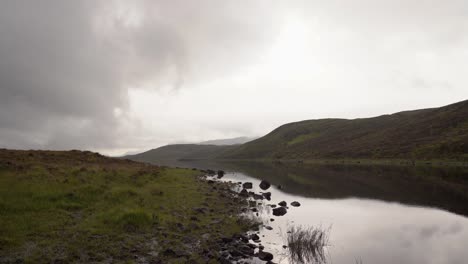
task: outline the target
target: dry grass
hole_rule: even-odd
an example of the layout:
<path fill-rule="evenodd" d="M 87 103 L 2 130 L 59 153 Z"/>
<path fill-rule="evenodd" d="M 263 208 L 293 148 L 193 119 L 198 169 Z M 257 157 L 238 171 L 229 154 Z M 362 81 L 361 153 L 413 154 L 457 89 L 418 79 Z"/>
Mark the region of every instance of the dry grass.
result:
<path fill-rule="evenodd" d="M 289 226 L 287 234 L 287 244 L 288 244 L 290 263 L 326 263 L 327 261 L 325 249 L 328 245 L 330 228 L 325 229 L 319 228 L 299 226 Z"/>

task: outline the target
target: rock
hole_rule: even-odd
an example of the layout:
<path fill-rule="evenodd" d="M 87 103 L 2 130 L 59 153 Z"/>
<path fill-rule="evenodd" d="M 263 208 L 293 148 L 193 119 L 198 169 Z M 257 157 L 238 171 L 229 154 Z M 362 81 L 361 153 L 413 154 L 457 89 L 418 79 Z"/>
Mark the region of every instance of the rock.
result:
<path fill-rule="evenodd" d="M 296 207 L 298 207 L 302 204 L 298 203 L 300 202 L 295 201 L 291 202 L 291 206 Z"/>
<path fill-rule="evenodd" d="M 271 185 L 268 181 L 262 180 L 260 184 L 259 183 L 259 187 L 263 190 L 267 190 Z"/>
<path fill-rule="evenodd" d="M 214 184 L 214 182 L 215 181 L 211 180 L 206 181 L 209 183 L 207 184 Z"/>
<path fill-rule="evenodd" d="M 209 169 L 205 171 L 208 173 L 206 174 L 210 175 L 214 175 L 217 173 L 213 170 Z"/>
<path fill-rule="evenodd" d="M 278 206 L 276 204 L 275 204 L 268 205 L 272 208 L 276 208 Z"/>
<path fill-rule="evenodd" d="M 287 209 L 284 207 L 277 207 L 279 208 L 274 208 L 273 211 L 273 215 L 278 216 L 282 216 L 286 214 L 287 213 Z"/>
<path fill-rule="evenodd" d="M 252 210 L 250 211 L 254 212 L 258 212 L 258 209 L 255 207 L 254 207 L 250 209 Z"/>
<path fill-rule="evenodd" d="M 244 254 L 240 251 L 236 249 L 232 249 L 230 252 L 230 254 L 234 257 L 244 257 Z"/>
<path fill-rule="evenodd" d="M 256 234 L 251 234 L 250 237 L 251 240 L 256 241 L 254 240 L 258 240 L 261 238 Z"/>
<path fill-rule="evenodd" d="M 224 176 L 225 172 L 222 170 L 218 170 L 217 172 L 217 176 L 218 178 L 222 178 Z"/>
<path fill-rule="evenodd" d="M 285 201 L 282 201 L 278 203 L 278 205 L 283 206 L 283 207 L 288 205 L 287 204 Z"/>
<path fill-rule="evenodd" d="M 253 198 L 256 200 L 263 200 L 264 199 L 263 195 L 255 194 L 253 194 Z"/>
<path fill-rule="evenodd" d="M 273 218 L 270 219 L 271 223 L 272 222 L 276 220 Z"/>
<path fill-rule="evenodd" d="M 249 195 L 248 191 L 246 189 L 242 189 L 240 193 L 238 194 L 243 197 L 248 197 Z"/>
<path fill-rule="evenodd" d="M 262 194 L 263 196 L 264 198 L 265 196 L 265 200 L 266 198 L 269 202 L 271 199 L 271 192 L 267 192 Z"/>
<path fill-rule="evenodd" d="M 253 249 L 257 248 L 257 246 L 255 244 L 249 243 L 246 245 Z"/>
<path fill-rule="evenodd" d="M 252 189 L 253 187 L 253 186 L 251 182 L 244 182 L 246 183 L 242 183 L 244 184 L 242 185 L 244 189 Z"/>
<path fill-rule="evenodd" d="M 254 254 L 255 250 L 255 249 L 247 245 L 243 244 L 238 246 L 238 250 L 242 252 L 242 253 L 246 255 L 251 256 Z"/>
<path fill-rule="evenodd" d="M 273 230 L 274 229 L 270 226 L 265 226 L 265 229 L 269 230 Z"/>
<path fill-rule="evenodd" d="M 262 251 L 258 253 L 258 257 L 260 260 L 267 261 L 271 261 L 273 259 L 273 255 L 270 253 L 268 252 Z"/>
<path fill-rule="evenodd" d="M 240 240 L 245 243 L 248 243 L 249 242 L 249 238 L 248 237 L 244 235 L 240 235 Z"/>

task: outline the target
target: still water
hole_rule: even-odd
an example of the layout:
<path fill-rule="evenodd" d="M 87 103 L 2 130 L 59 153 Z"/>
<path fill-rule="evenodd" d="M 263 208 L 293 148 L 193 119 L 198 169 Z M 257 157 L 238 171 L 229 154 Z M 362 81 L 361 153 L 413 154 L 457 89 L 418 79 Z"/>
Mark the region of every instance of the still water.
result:
<path fill-rule="evenodd" d="M 287 201 L 289 209 L 286 215 L 278 217 L 272 215 L 270 207 L 266 206 L 258 212 L 266 226 L 272 226 L 272 230 L 260 229 L 261 244 L 265 246 L 265 250 L 274 254 L 275 263 L 290 263 L 287 250 L 282 247 L 286 242 L 286 233 L 288 226 L 297 225 L 317 227 L 329 230 L 329 245 L 325 250 L 327 263 L 453 263 L 468 264 L 468 168 L 458 168 L 405 167 L 350 165 L 298 165 L 236 162 L 238 163 L 189 163 L 176 165 L 188 167 L 223 169 L 228 172 L 221 180 L 232 181 L 252 182 L 256 193 L 262 191 L 258 186 L 262 178 L 272 183 L 269 190 L 272 194 L 271 201 L 262 200 L 264 204 L 276 204 L 281 201 Z M 301 203 L 301 207 L 293 207 L 289 205 L 293 200 Z M 270 222 L 270 217 L 276 221 Z"/>

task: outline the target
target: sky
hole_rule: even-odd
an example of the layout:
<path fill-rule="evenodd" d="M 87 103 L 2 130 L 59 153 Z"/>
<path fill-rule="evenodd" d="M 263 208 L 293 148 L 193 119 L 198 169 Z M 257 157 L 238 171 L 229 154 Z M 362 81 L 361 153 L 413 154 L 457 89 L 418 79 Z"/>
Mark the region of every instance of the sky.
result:
<path fill-rule="evenodd" d="M 264 135 L 281 124 L 307 119 L 330 118 L 363 118 L 407 110 L 441 106 L 468 99 L 468 0 L 395 0 L 313 1 L 201 0 L 193 1 L 171 0 L 162 1 L 88 0 L 79 1 L 45 0 L 5 0 L 0 2 L 0 147 L 20 149 L 85 149 L 112 155 L 145 150 L 176 142 L 191 142 L 243 136 L 254 137 Z"/>

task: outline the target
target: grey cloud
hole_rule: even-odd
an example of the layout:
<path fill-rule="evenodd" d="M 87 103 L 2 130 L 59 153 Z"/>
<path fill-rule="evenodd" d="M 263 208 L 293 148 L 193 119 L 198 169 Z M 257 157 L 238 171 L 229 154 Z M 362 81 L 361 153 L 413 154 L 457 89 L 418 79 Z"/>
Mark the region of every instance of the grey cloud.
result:
<path fill-rule="evenodd" d="M 264 38 L 261 21 L 266 16 L 270 16 L 267 9 L 262 10 L 263 18 L 256 12 L 265 5 L 254 5 L 244 6 L 232 0 L 222 4 L 217 1 L 144 1 L 134 2 L 144 16 L 140 26 L 126 25 L 125 18 L 112 17 L 112 7 L 129 4 L 123 1 L 15 1 L 0 2 L 0 146 L 19 148 L 82 148 L 113 147 L 120 142 L 118 133 L 120 121 L 114 114 L 116 107 L 125 112 L 128 102 L 127 87 L 137 87 L 149 80 L 157 90 L 159 82 L 167 81 L 174 87 L 180 87 L 187 78 L 195 81 L 208 74 L 204 69 L 217 69 L 212 74 L 221 74 L 239 67 L 255 50 L 258 41 Z M 174 72 L 172 77 L 167 76 L 169 71 Z"/>
<path fill-rule="evenodd" d="M 162 90 L 172 87 L 176 93 L 187 87 L 203 86 L 214 80 L 226 80 L 259 61 L 276 40 L 288 19 L 298 19 L 311 33 L 310 50 L 313 55 L 304 59 L 313 59 L 321 72 L 311 72 L 310 82 L 300 89 L 332 90 L 316 98 L 323 104 L 309 112 L 325 109 L 329 96 L 352 90 L 356 93 L 373 94 L 372 100 L 365 100 L 380 106 L 379 93 L 388 101 L 389 95 L 397 97 L 411 89 L 418 93 L 422 90 L 430 92 L 433 99 L 424 101 L 434 103 L 443 95 L 451 95 L 450 100 L 467 94 L 460 87 L 466 86 L 465 70 L 467 57 L 468 2 L 459 0 L 445 1 L 381 1 L 367 0 L 345 1 L 270 1 L 164 0 L 111 1 L 8 0 L 0 2 L 0 147 L 29 148 L 122 148 L 141 147 L 157 137 L 175 141 L 181 139 L 188 124 L 201 124 L 219 138 L 223 133 L 230 136 L 253 135 L 255 114 L 241 114 L 223 121 L 198 119 L 185 122 L 183 116 L 165 119 L 181 118 L 178 128 L 183 132 L 163 131 L 142 131 L 141 120 L 133 120 L 129 113 L 129 88 Z M 287 107 L 297 98 L 288 97 L 288 91 L 284 87 L 284 108 L 274 106 L 276 97 L 268 101 L 270 91 L 279 90 L 278 84 L 253 76 L 250 89 L 265 89 L 262 98 L 247 100 L 265 112 L 263 127 L 271 128 L 279 123 L 307 117 L 308 112 L 301 110 L 302 115 L 288 115 Z M 211 100 L 235 100 L 230 98 L 211 98 Z M 271 113 L 284 113 L 282 119 Z M 336 109 L 333 113 L 342 113 L 344 109 Z M 156 111 L 164 111 L 163 107 L 155 107 Z M 231 107 L 239 107 L 236 103 L 230 102 Z M 236 89 L 234 84 L 228 89 Z"/>

